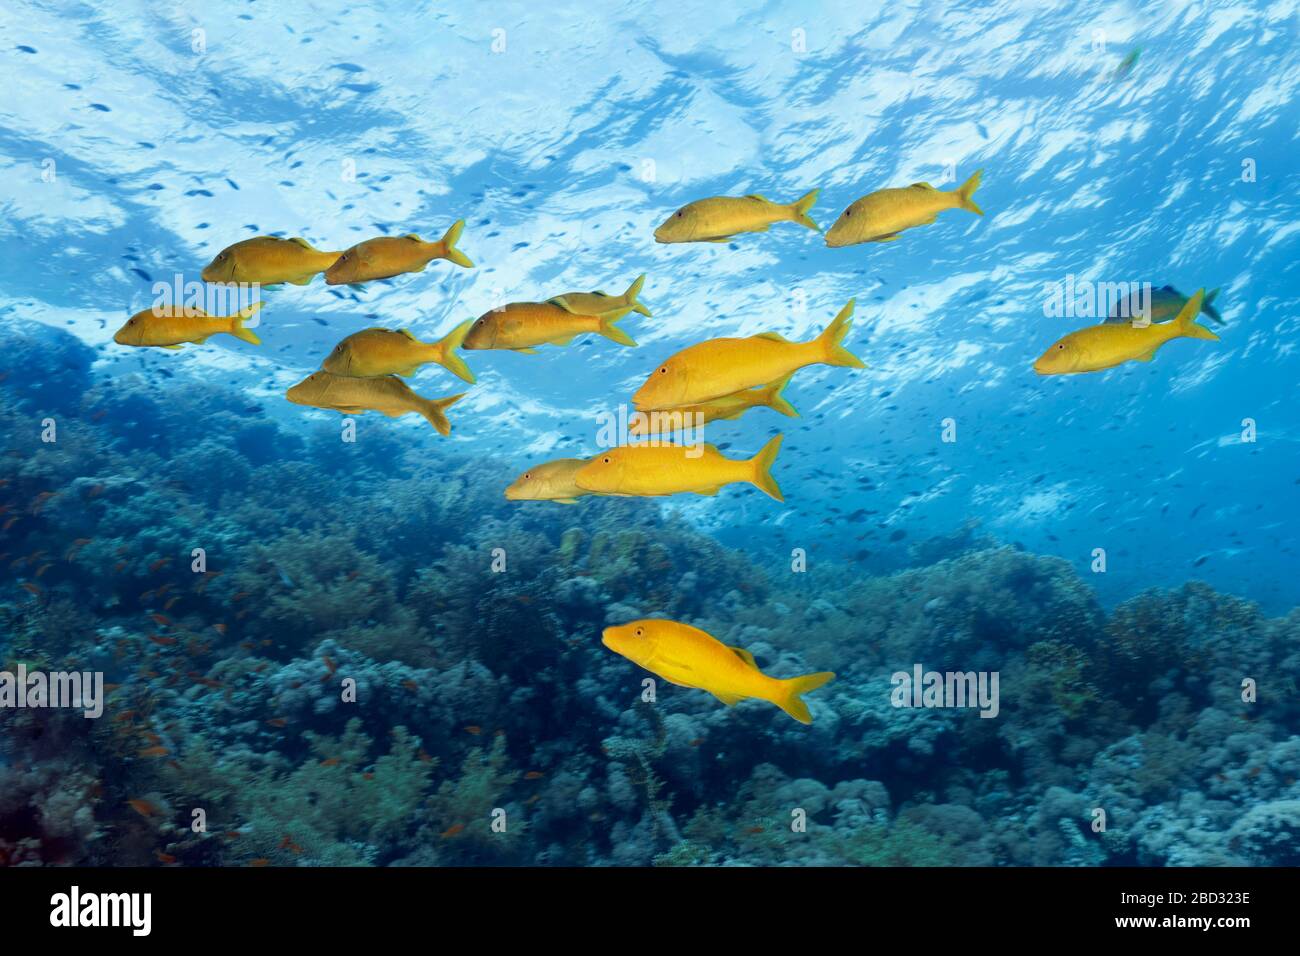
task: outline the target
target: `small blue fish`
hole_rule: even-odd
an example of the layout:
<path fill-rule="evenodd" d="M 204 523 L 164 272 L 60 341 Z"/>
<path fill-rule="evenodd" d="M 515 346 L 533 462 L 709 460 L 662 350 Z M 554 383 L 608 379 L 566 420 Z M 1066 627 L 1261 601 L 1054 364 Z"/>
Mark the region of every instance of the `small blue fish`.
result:
<path fill-rule="evenodd" d="M 1170 285 L 1166 285 L 1150 292 L 1150 322 L 1160 323 L 1169 321 L 1175 317 L 1189 298 Z M 1132 293 L 1127 299 L 1117 303 L 1104 324 L 1115 324 L 1131 322 L 1134 316 L 1140 315 L 1144 306 L 1142 289 Z M 1224 321 L 1218 311 L 1211 303 L 1220 291 L 1216 288 L 1206 295 L 1202 304 L 1201 312 L 1216 324 L 1223 325 Z"/>

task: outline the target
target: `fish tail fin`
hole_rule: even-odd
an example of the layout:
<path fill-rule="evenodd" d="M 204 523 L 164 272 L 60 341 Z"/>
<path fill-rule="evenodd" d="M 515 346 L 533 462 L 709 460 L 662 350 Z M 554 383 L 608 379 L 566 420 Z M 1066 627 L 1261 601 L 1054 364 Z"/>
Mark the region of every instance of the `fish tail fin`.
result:
<path fill-rule="evenodd" d="M 637 343 L 624 331 L 614 324 L 625 317 L 631 309 L 611 313 L 607 313 L 598 317 L 598 325 L 597 332 L 617 343 L 627 346 L 635 347 Z"/>
<path fill-rule="evenodd" d="M 823 350 L 822 362 L 828 365 L 858 368 L 866 367 L 864 363 L 845 348 L 841 343 L 850 328 L 856 299 L 850 299 L 831 323 L 816 340 Z"/>
<path fill-rule="evenodd" d="M 824 685 L 834 678 L 837 674 L 828 671 L 804 675 L 779 681 L 780 686 L 772 702 L 796 720 L 804 724 L 812 724 L 812 716 L 805 702 L 801 699 L 801 695 L 812 691 Z"/>
<path fill-rule="evenodd" d="M 1216 307 L 1211 305 L 1221 289 L 1216 288 L 1207 294 L 1202 304 L 1202 312 L 1208 316 L 1211 320 L 1220 325 L 1224 324 L 1224 320 Z"/>
<path fill-rule="evenodd" d="M 439 358 L 435 360 L 446 369 L 470 384 L 474 384 L 476 380 L 474 375 L 465 362 L 456 352 L 462 345 L 475 320 L 469 319 L 457 326 L 447 335 L 433 346 L 439 350 Z"/>
<path fill-rule="evenodd" d="M 784 377 L 764 387 L 762 393 L 762 403 L 782 414 L 791 417 L 799 417 L 799 413 L 782 394 L 785 388 L 793 377 L 793 372 Z"/>
<path fill-rule="evenodd" d="M 440 241 L 444 249 L 444 256 L 450 261 L 465 268 L 474 268 L 474 263 L 463 253 L 456 248 L 456 244 L 459 240 L 464 229 L 465 223 L 463 219 L 459 219 L 448 229 Z"/>
<path fill-rule="evenodd" d="M 232 317 L 232 323 L 231 334 L 237 338 L 250 344 L 257 345 L 262 344 L 260 338 L 250 329 L 246 328 L 243 324 L 257 314 L 263 306 L 263 302 L 257 301 L 242 309 Z"/>
<path fill-rule="evenodd" d="M 439 399 L 426 399 L 419 412 L 444 436 L 449 436 L 451 429 L 451 425 L 445 413 L 446 409 L 463 398 L 466 393 L 462 393 Z"/>
<path fill-rule="evenodd" d="M 1194 321 L 1201 311 L 1204 299 L 1204 289 L 1202 288 L 1183 306 L 1174 321 L 1177 336 L 1218 341 L 1220 336 Z"/>
<path fill-rule="evenodd" d="M 641 274 L 633 282 L 623 296 L 623 302 L 634 311 L 648 317 L 652 316 L 651 311 L 642 303 L 636 298 L 640 293 L 646 277 L 645 274 Z"/>
<path fill-rule="evenodd" d="M 768 495 L 779 502 L 784 502 L 782 492 L 772 476 L 770 470 L 775 460 L 783 439 L 783 435 L 778 434 L 769 441 L 749 463 L 752 467 L 751 483 Z"/>
<path fill-rule="evenodd" d="M 973 194 L 980 184 L 983 169 L 978 169 L 957 191 L 958 207 L 981 216 L 985 215 L 982 210 L 972 199 Z"/>
<path fill-rule="evenodd" d="M 818 232 L 822 231 L 815 221 L 809 216 L 809 211 L 816 202 L 820 193 L 820 188 L 815 188 L 790 205 L 791 217 L 793 221 Z"/>

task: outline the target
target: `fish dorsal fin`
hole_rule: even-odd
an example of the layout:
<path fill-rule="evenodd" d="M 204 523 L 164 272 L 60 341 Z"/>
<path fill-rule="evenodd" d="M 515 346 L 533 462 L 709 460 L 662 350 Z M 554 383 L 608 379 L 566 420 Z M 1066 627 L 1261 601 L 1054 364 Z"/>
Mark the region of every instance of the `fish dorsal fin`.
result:
<path fill-rule="evenodd" d="M 288 240 L 290 242 L 298 245 L 306 250 L 316 252 L 317 250 L 308 241 L 301 237 L 294 237 Z"/>
<path fill-rule="evenodd" d="M 930 183 L 923 182 L 912 183 L 909 188 L 922 189 L 932 191 L 937 191 Z"/>
<path fill-rule="evenodd" d="M 560 295 L 547 300 L 545 304 L 550 304 L 562 309 L 572 314 L 576 314 L 564 295 Z"/>
<path fill-rule="evenodd" d="M 402 238 L 413 240 L 417 242 L 424 242 L 419 235 L 412 233 L 403 236 Z"/>
<path fill-rule="evenodd" d="M 756 338 L 780 342 L 789 342 L 786 338 L 779 333 L 775 332 L 764 332 L 753 337 Z"/>
<path fill-rule="evenodd" d="M 730 646 L 729 649 L 733 652 L 750 667 L 756 670 L 758 669 L 756 661 L 752 653 L 743 648 L 735 646 Z"/>
<path fill-rule="evenodd" d="M 396 331 L 401 335 L 414 342 L 419 342 L 416 336 L 407 328 L 403 328 Z"/>
<path fill-rule="evenodd" d="M 764 202 L 771 202 L 765 196 L 755 193 L 750 194 L 746 194 L 744 198 L 757 200 Z"/>

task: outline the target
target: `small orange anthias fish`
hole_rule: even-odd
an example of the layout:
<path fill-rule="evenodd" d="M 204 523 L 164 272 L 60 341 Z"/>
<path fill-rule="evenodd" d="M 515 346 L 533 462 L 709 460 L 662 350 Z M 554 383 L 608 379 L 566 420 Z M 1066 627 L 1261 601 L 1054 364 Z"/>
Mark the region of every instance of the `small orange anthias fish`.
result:
<path fill-rule="evenodd" d="M 393 277 L 407 273 L 423 271 L 430 262 L 436 259 L 445 259 L 464 268 L 474 268 L 473 262 L 455 247 L 465 227 L 464 220 L 457 220 L 438 242 L 424 242 L 416 233 L 398 237 L 380 237 L 363 242 L 345 250 L 324 274 L 328 285 L 351 284 Z"/>

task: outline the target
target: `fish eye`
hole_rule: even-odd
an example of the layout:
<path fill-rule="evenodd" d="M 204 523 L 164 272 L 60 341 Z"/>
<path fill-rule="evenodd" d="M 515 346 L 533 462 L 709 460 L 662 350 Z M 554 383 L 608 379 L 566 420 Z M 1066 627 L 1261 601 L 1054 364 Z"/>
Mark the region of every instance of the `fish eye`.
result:
<path fill-rule="evenodd" d="M 661 374 L 666 374 L 668 370 L 666 366 L 664 366 L 659 370 Z"/>
<path fill-rule="evenodd" d="M 522 476 L 526 479 L 531 479 L 531 473 L 527 472 Z"/>
<path fill-rule="evenodd" d="M 1058 350 L 1062 350 L 1064 349 L 1064 345 L 1062 344 L 1058 344 Z"/>
<path fill-rule="evenodd" d="M 602 462 L 608 464 L 611 460 L 609 456 L 606 456 L 602 458 Z"/>
<path fill-rule="evenodd" d="M 851 215 L 851 209 L 846 209 L 845 213 L 844 214 L 846 218 L 850 217 Z"/>
<path fill-rule="evenodd" d="M 677 219 L 678 218 L 682 218 L 683 216 L 683 212 L 679 210 L 676 214 Z"/>
<path fill-rule="evenodd" d="M 635 629 L 634 633 L 636 637 L 640 637 L 644 636 L 644 628 L 639 627 Z"/>

